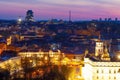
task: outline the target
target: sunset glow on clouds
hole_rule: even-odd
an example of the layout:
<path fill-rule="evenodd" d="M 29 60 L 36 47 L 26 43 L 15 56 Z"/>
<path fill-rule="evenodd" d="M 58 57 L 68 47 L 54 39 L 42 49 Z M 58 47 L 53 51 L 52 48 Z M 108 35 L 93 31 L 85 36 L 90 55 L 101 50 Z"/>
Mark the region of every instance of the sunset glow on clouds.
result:
<path fill-rule="evenodd" d="M 26 13 L 26 11 L 30 9 L 33 10 L 35 19 L 40 19 L 40 20 L 56 18 L 59 19 L 68 19 L 68 13 L 70 9 L 72 13 L 72 19 L 75 20 L 93 19 L 97 19 L 101 17 L 102 18 L 107 18 L 112 17 L 110 18 L 120 17 L 120 9 L 119 11 L 120 4 L 120 0 L 0 0 L 0 19 L 16 19 L 19 17 L 17 16 L 22 16 L 24 20 L 24 18 Z"/>

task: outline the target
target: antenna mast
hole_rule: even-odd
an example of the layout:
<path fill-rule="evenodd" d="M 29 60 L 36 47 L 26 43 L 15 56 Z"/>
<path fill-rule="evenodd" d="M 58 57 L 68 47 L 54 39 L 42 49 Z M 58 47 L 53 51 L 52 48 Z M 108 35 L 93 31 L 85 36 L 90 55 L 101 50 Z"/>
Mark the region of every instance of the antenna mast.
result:
<path fill-rule="evenodd" d="M 71 11 L 69 11 L 69 22 L 71 22 Z"/>

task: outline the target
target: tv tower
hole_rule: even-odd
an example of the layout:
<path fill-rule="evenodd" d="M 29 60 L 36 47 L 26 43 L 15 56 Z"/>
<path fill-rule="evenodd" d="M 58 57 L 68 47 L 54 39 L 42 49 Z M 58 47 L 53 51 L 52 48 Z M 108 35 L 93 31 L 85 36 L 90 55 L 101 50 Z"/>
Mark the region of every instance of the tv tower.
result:
<path fill-rule="evenodd" d="M 33 16 L 34 17 L 33 13 L 35 13 L 31 10 L 28 10 L 26 13 L 25 21 L 26 20 L 28 22 L 34 22 Z"/>
<path fill-rule="evenodd" d="M 69 11 L 69 22 L 71 22 L 71 11 Z"/>

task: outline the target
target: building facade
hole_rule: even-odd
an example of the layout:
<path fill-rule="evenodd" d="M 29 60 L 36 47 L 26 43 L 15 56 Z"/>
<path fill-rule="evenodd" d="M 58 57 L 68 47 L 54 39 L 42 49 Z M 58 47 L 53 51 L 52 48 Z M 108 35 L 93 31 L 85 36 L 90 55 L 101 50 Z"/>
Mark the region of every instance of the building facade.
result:
<path fill-rule="evenodd" d="M 84 66 L 82 70 L 82 76 L 83 76 L 85 80 L 120 80 L 120 62 L 116 60 L 115 61 L 111 61 L 113 60 L 111 59 L 107 48 L 106 45 L 105 47 L 102 41 L 98 42 L 96 42 L 95 52 L 94 56 L 85 56 L 84 61 Z"/>
<path fill-rule="evenodd" d="M 104 62 L 99 61 L 95 61 L 90 59 L 91 58 L 85 58 L 84 61 L 84 66 L 82 70 L 82 76 L 83 76 L 85 80 L 120 80 L 120 62 L 106 62 L 102 61 Z"/>

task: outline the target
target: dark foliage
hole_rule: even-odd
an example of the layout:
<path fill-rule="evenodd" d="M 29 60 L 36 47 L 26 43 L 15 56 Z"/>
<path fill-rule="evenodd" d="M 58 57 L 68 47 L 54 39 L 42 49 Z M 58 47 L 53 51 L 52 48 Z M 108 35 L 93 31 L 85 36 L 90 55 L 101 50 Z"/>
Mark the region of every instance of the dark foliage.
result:
<path fill-rule="evenodd" d="M 17 56 L 17 52 L 9 50 L 10 51 L 3 51 L 0 56 L 3 60 L 6 60 L 10 58 L 15 57 Z"/>

